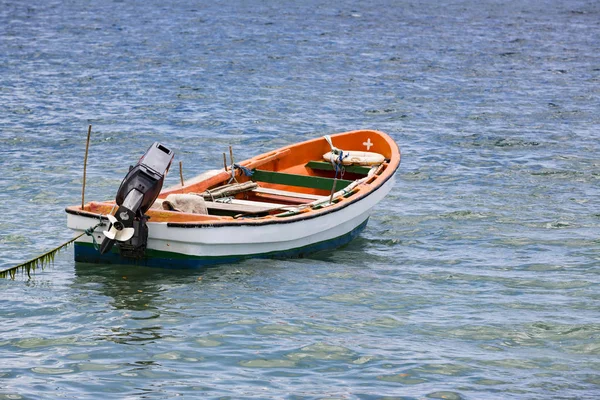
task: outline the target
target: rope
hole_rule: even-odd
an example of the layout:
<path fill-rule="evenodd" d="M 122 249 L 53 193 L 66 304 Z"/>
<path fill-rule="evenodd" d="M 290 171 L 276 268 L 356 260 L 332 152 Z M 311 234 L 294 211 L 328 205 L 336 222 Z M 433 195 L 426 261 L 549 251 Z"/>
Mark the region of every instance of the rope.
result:
<path fill-rule="evenodd" d="M 338 166 L 342 166 L 341 167 L 340 169 L 344 170 L 345 169 L 343 165 L 343 160 L 349 156 L 351 154 L 348 152 L 346 152 L 345 156 L 343 150 L 339 150 L 339 156 L 336 162 L 336 173 L 337 171 Z M 343 173 L 342 171 L 342 175 L 343 177 Z"/>
<path fill-rule="evenodd" d="M 231 177 L 227 183 L 236 182 L 234 183 L 239 183 L 235 177 L 235 170 L 238 169 L 245 175 L 248 176 L 252 176 L 253 173 L 251 169 L 238 164 L 233 164 L 230 169 L 231 171 Z"/>
<path fill-rule="evenodd" d="M 348 151 L 344 156 L 344 151 L 334 146 L 331 139 L 329 135 L 325 135 L 324 137 L 327 142 L 330 146 L 332 156 L 338 156 L 336 157 L 331 157 L 331 164 L 335 171 L 333 183 L 331 190 L 329 201 L 330 205 L 332 203 L 338 176 L 338 174 L 341 170 L 341 176 L 342 178 L 345 172 L 345 168 L 343 165 L 343 160 L 351 154 Z"/>
<path fill-rule="evenodd" d="M 335 171 L 337 177 L 338 170 L 338 166 L 341 165 L 342 173 L 342 177 L 344 172 L 343 160 L 350 156 L 350 152 L 346 152 L 344 155 L 344 151 L 334 146 L 329 135 L 325 135 L 324 137 L 330 146 L 332 155 L 338 157 L 331 157 L 331 163 Z"/>
<path fill-rule="evenodd" d="M 242 173 L 243 175 L 248 176 L 248 177 L 253 175 L 253 171 L 246 167 L 234 163 L 230 169 L 231 171 L 231 177 L 228 182 L 229 183 L 230 183 L 234 182 L 239 183 L 235 177 L 235 173 L 236 169 L 239 169 Z"/>
<path fill-rule="evenodd" d="M 338 172 L 341 171 L 341 177 L 343 177 L 345 170 L 345 168 L 342 161 L 350 155 L 349 151 L 344 154 L 344 151 L 339 149 L 335 149 L 331 151 L 333 155 L 337 155 L 339 157 L 332 157 L 331 160 L 332 167 L 334 168 L 335 173 L 335 177 L 337 177 Z"/>
<path fill-rule="evenodd" d="M 345 157 L 342 150 L 332 147 L 332 154 L 339 155 L 337 158 L 332 157 L 331 161 L 333 168 L 334 166 L 335 173 L 330 195 L 329 203 L 332 203 L 338 176 L 338 174 L 341 170 L 341 176 L 343 177 L 345 169 L 342 163 L 344 158 L 348 157 L 350 153 L 347 153 Z"/>
<path fill-rule="evenodd" d="M 99 251 L 99 246 L 93 234 L 95 229 L 98 227 L 103 226 L 104 226 L 104 222 L 102 221 L 99 222 L 99 223 L 94 226 L 84 230 L 84 234 L 85 234 L 92 237 L 92 239 L 95 250 Z"/>
<path fill-rule="evenodd" d="M 242 166 L 238 164 L 233 164 L 234 169 L 236 168 L 241 170 L 244 175 L 247 176 L 251 176 L 253 175 L 253 171 L 250 169 L 244 166 Z"/>
<path fill-rule="evenodd" d="M 106 225 L 102 220 L 97 225 L 87 229 L 82 233 L 69 240 L 68 241 L 41 255 L 23 263 L 11 268 L 0 270 L 0 278 L 5 278 L 10 276 L 11 279 L 14 279 L 17 271 L 19 270 L 27 272 L 28 277 L 31 277 L 31 270 L 35 270 L 39 265 L 43 269 L 45 264 L 52 263 L 57 252 L 66 247 L 85 234 L 92 236 L 95 246 L 97 249 L 97 244 L 93 236 L 93 232 L 97 227 Z"/>

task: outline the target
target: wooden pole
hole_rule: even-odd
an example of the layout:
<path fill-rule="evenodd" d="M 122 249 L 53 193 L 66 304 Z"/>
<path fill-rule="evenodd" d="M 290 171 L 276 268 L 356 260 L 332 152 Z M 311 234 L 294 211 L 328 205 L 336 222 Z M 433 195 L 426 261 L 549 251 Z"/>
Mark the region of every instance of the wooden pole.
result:
<path fill-rule="evenodd" d="M 329 203 L 332 204 L 333 196 L 334 195 L 337 182 L 337 172 L 334 178 L 333 184 L 330 195 Z"/>
<path fill-rule="evenodd" d="M 234 163 L 233 153 L 232 146 L 229 146 L 229 150 L 230 156 L 231 164 L 232 168 Z"/>
<path fill-rule="evenodd" d="M 87 162 L 89 146 L 92 127 L 92 125 L 89 125 L 87 137 L 86 147 L 85 154 L 84 162 L 83 175 L 82 193 L 81 206 L 82 211 L 84 207 L 85 197 L 86 176 Z"/>
<path fill-rule="evenodd" d="M 227 171 L 228 167 L 227 169 L 227 164 L 226 155 L 224 152 L 223 154 L 224 170 Z"/>
<path fill-rule="evenodd" d="M 181 185 L 184 186 L 184 180 L 182 170 L 182 161 L 179 161 L 179 171 L 180 175 Z"/>

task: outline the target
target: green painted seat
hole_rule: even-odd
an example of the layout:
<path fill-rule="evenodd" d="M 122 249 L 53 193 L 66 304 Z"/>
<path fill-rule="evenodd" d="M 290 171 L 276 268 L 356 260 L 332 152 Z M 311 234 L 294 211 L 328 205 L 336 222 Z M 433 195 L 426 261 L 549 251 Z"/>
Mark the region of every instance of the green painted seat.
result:
<path fill-rule="evenodd" d="M 254 169 L 252 177 L 252 181 L 285 185 L 302 187 L 314 189 L 330 191 L 332 189 L 334 182 L 333 178 L 322 177 L 302 175 Z M 341 190 L 354 181 L 337 179 L 335 183 L 335 191 Z"/>

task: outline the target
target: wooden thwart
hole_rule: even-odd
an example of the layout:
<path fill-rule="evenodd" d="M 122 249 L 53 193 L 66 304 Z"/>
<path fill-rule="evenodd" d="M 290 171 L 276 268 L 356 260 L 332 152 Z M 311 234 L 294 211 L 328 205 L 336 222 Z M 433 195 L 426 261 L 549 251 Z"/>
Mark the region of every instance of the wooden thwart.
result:
<path fill-rule="evenodd" d="M 349 185 L 353 181 L 340 179 L 335 180 L 331 178 L 312 176 L 293 174 L 278 172 L 259 170 L 253 170 L 252 180 L 261 182 L 293 186 L 304 187 L 314 189 L 330 191 L 335 184 L 334 190 L 337 191 L 342 189 Z"/>
<path fill-rule="evenodd" d="M 208 201 L 205 203 L 208 210 L 210 210 L 231 213 L 258 213 L 267 212 L 273 210 L 286 209 L 290 207 L 281 204 L 257 202 L 242 200 L 232 199 L 231 202 L 214 202 Z"/>
<path fill-rule="evenodd" d="M 206 206 L 210 213 L 211 210 L 218 211 L 223 211 L 233 213 L 241 213 L 262 212 L 266 212 L 274 207 L 261 207 L 245 205 L 227 203 L 217 202 L 206 202 Z"/>
<path fill-rule="evenodd" d="M 296 198 L 314 201 L 315 200 L 321 200 L 327 197 L 325 196 L 315 195 L 311 194 L 295 192 L 275 189 L 269 188 L 264 188 L 260 187 L 252 190 L 254 193 L 274 195 Z"/>
<path fill-rule="evenodd" d="M 331 163 L 318 161 L 309 161 L 305 166 L 314 170 L 334 171 L 334 167 Z M 354 173 L 362 175 L 367 175 L 372 167 L 361 166 L 357 165 L 346 165 L 348 166 L 343 166 L 344 170 L 349 173 Z"/>

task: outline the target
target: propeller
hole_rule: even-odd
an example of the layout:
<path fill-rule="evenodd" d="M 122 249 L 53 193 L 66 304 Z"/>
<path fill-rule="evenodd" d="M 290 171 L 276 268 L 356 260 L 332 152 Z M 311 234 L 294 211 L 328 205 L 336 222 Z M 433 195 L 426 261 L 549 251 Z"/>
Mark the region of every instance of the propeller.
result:
<path fill-rule="evenodd" d="M 115 216 L 109 214 L 107 217 L 110 223 L 110 226 L 108 230 L 103 231 L 105 238 L 102 243 L 99 250 L 101 254 L 103 254 L 109 251 L 117 241 L 122 242 L 127 241 L 133 237 L 135 230 L 133 227 L 125 227 L 123 222 L 119 221 Z"/>
<path fill-rule="evenodd" d="M 125 227 L 123 223 L 117 220 L 117 218 L 110 214 L 106 216 L 111 224 L 108 231 L 103 231 L 103 234 L 109 239 L 123 242 L 129 240 L 134 235 L 135 231 L 133 227 Z"/>

